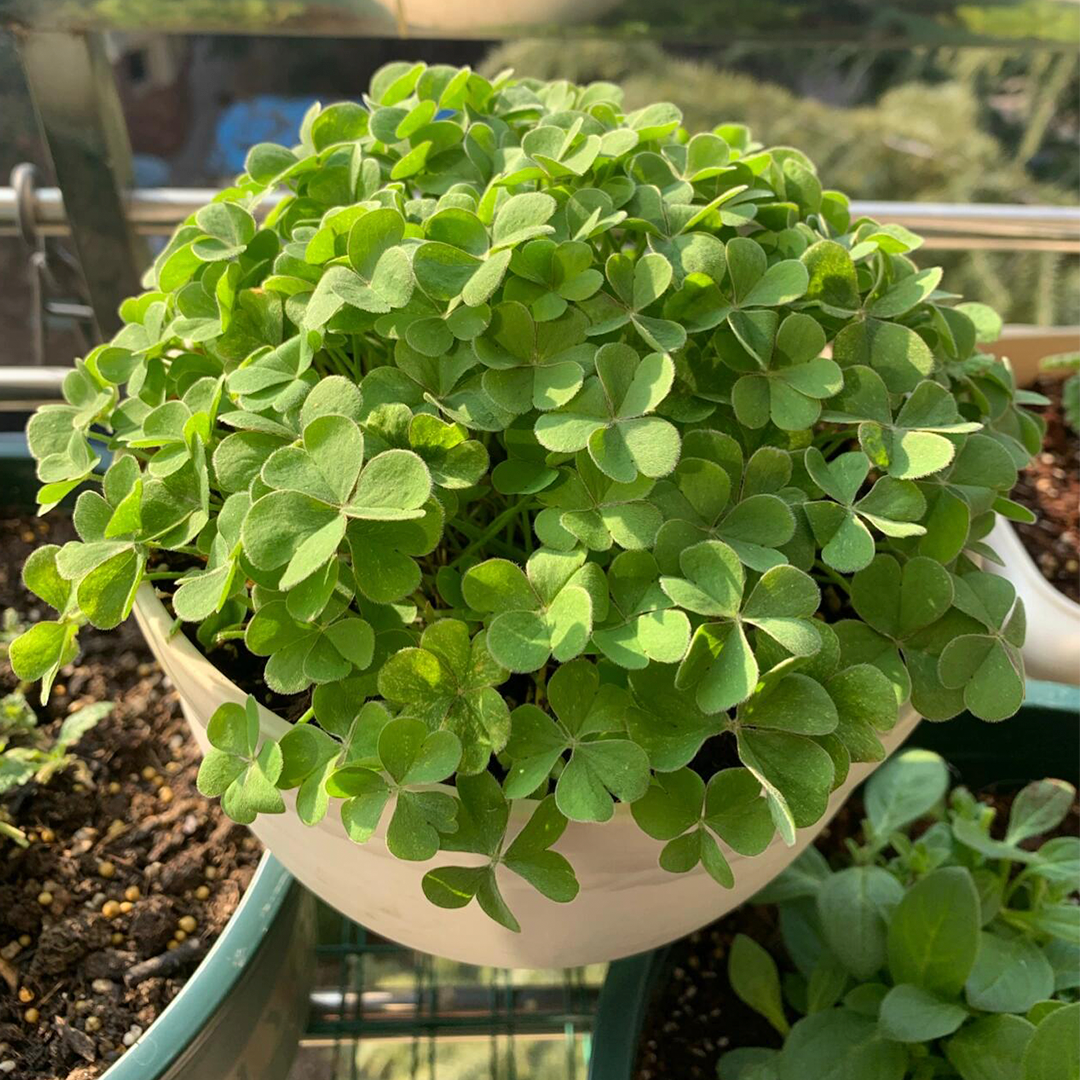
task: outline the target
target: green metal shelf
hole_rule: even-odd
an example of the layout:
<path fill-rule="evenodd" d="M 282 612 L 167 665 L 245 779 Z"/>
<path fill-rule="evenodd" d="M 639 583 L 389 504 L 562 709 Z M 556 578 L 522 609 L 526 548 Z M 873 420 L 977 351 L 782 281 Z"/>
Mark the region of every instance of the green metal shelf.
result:
<path fill-rule="evenodd" d="M 405 1080 L 584 1080 L 588 1066 L 594 1016 L 607 965 L 561 970 L 515 971 L 462 964 L 425 955 L 377 937 L 324 905 L 320 907 L 316 982 L 295 1080 L 358 1080 L 376 1077 Z"/>

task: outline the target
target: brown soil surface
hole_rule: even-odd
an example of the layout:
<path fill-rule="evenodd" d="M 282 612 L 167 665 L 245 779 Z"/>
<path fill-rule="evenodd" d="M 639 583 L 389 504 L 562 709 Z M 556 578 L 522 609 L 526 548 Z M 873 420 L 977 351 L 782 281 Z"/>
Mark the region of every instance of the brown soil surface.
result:
<path fill-rule="evenodd" d="M 82 631 L 79 659 L 61 672 L 49 704 L 39 707 L 35 690 L 26 688 L 42 730 L 53 735 L 65 715 L 90 702 L 114 701 L 114 710 L 74 746 L 88 771 L 81 781 L 72 769 L 58 774 L 44 787 L 31 783 L 2 797 L 0 806 L 33 841 L 26 850 L 0 837 L 0 1062 L 13 1061 L 16 1080 L 91 1080 L 122 1054 L 124 1035 L 149 1026 L 178 991 L 229 919 L 252 876 L 260 854 L 257 842 L 194 789 L 200 754 L 182 719 L 177 698 L 131 621 L 111 632 Z M 22 588 L 18 574 L 29 551 L 45 542 L 64 542 L 74 536 L 67 518 L 0 518 L 0 609 L 13 608 L 26 623 L 50 616 L 42 603 Z M 0 661 L 0 695 L 15 691 L 18 684 L 5 659 Z M 101 910 L 109 901 L 132 906 L 111 918 Z M 178 922 L 189 915 L 196 929 L 185 935 Z M 44 892 L 52 897 L 45 906 L 38 900 Z"/>
<path fill-rule="evenodd" d="M 1034 524 L 1015 524 L 1016 529 L 1029 553 L 1048 581 L 1075 602 L 1080 603 L 1080 442 L 1077 435 L 1065 424 L 1061 404 L 1062 380 L 1042 377 L 1031 387 L 1051 399 L 1044 412 L 1047 428 L 1043 449 L 1030 466 L 1021 472 L 1018 484 L 1011 497 L 1037 515 L 1038 519 Z"/>
<path fill-rule="evenodd" d="M 744 932 L 768 950 L 775 958 L 782 973 L 794 970 L 784 951 L 775 906 L 745 905 L 709 926 L 674 943 L 669 948 L 646 1011 L 633 1076 L 635 1080 L 716 1080 L 720 1056 L 739 1046 L 780 1048 L 783 1041 L 767 1021 L 736 997 L 727 978 L 728 953 L 735 936 Z M 860 797 L 850 799 L 816 841 L 818 847 L 834 867 L 842 865 L 846 837 L 858 834 L 864 813 Z M 992 804 L 997 811 L 993 834 L 1002 839 L 1016 786 L 1007 789 L 994 787 L 979 794 L 981 800 Z M 1077 835 L 1080 830 L 1080 804 L 1074 803 L 1072 810 L 1053 835 Z M 1042 841 L 1036 837 L 1022 846 L 1035 849 Z M 789 1010 L 789 1018 L 793 1023 L 799 1016 Z"/>

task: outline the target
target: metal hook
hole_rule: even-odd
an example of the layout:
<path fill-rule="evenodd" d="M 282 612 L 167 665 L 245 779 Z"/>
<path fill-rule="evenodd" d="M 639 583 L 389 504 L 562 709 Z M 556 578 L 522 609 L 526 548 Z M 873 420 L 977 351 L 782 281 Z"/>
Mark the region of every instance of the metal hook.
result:
<path fill-rule="evenodd" d="M 13 167 L 10 177 L 10 181 L 14 196 L 15 223 L 21 236 L 27 247 L 34 251 L 44 251 L 44 238 L 37 234 L 35 192 L 37 176 L 37 169 L 32 163 L 22 162 Z"/>
<path fill-rule="evenodd" d="M 56 276 L 54 263 L 67 271 L 78 293 L 81 282 L 74 260 L 58 245 L 49 245 L 44 234 L 38 230 L 36 215 L 36 192 L 37 170 L 32 163 L 20 163 L 13 168 L 10 179 L 14 201 L 14 219 L 18 232 L 30 253 L 28 258 L 32 316 L 32 351 L 37 365 L 44 365 L 46 357 L 46 317 L 58 315 L 71 320 L 72 327 L 84 351 L 89 346 L 85 325 L 92 318 L 92 311 L 87 304 L 58 301 L 52 298 L 65 295 L 66 290 Z"/>

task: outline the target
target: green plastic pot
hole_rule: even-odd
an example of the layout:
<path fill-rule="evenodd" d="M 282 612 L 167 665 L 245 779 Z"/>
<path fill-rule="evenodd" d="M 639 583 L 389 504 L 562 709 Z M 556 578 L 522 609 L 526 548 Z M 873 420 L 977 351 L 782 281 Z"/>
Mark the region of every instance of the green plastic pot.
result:
<path fill-rule="evenodd" d="M 315 901 L 270 853 L 266 853 L 230 921 L 186 984 L 135 1045 L 103 1074 L 103 1080 L 286 1080 L 305 1023 L 315 960 Z"/>
<path fill-rule="evenodd" d="M 938 752 L 950 763 L 960 781 L 977 790 L 993 783 L 1020 783 L 1047 776 L 1058 776 L 1080 786 L 1080 688 L 1057 683 L 1028 680 L 1025 703 L 1016 717 L 999 724 L 989 724 L 965 714 L 945 724 L 921 723 L 910 744 Z M 588 1080 L 630 1080 L 640 1038 L 641 1029 L 654 987 L 662 976 L 670 946 L 611 963 L 599 1000 L 592 1042 Z"/>

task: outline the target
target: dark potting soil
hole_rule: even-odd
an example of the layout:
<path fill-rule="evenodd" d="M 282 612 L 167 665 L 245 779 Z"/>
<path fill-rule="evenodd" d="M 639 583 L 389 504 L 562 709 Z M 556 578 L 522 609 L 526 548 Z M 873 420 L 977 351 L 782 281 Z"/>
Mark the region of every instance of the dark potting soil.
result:
<path fill-rule="evenodd" d="M 1063 380 L 1042 376 L 1031 387 L 1048 397 L 1052 403 L 1042 413 L 1048 425 L 1043 449 L 1022 473 L 1011 497 L 1037 515 L 1038 519 L 1034 524 L 1016 524 L 1015 528 L 1028 552 L 1049 582 L 1075 602 L 1080 603 L 1080 438 L 1065 424 L 1061 399 Z"/>
<path fill-rule="evenodd" d="M 54 735 L 64 717 L 89 702 L 112 701 L 115 709 L 72 748 L 88 769 L 87 783 L 71 770 L 56 774 L 45 787 L 32 783 L 5 795 L 0 803 L 32 841 L 26 850 L 0 837 L 0 1062 L 14 1061 L 13 1080 L 92 1080 L 124 1052 L 124 1037 L 149 1026 L 179 990 L 231 916 L 252 876 L 260 855 L 258 842 L 194 789 L 200 754 L 181 717 L 178 700 L 131 621 L 110 632 L 82 630 L 80 657 L 60 673 L 48 705 L 39 706 L 35 688 L 24 688 L 44 731 Z M 0 516 L 0 609 L 13 608 L 25 623 L 49 617 L 48 609 L 21 586 L 20 571 L 26 556 L 38 545 L 74 538 L 69 518 L 51 515 L 45 519 Z M 0 695 L 16 690 L 18 683 L 5 659 L 0 661 Z M 186 933 L 179 920 L 195 919 L 194 928 Z"/>
<path fill-rule="evenodd" d="M 736 1047 L 780 1047 L 783 1041 L 772 1026 L 734 994 L 727 977 L 728 954 L 735 937 L 742 932 L 760 944 L 775 958 L 782 974 L 795 969 L 784 952 L 775 907 L 746 904 L 712 924 L 674 943 L 669 949 L 647 1007 L 633 1073 L 634 1080 L 717 1080 L 719 1058 Z M 862 801 L 856 796 L 845 805 L 819 837 L 816 845 L 834 866 L 839 865 L 847 837 L 858 835 L 863 815 Z M 1016 789 L 1006 790 L 989 789 L 978 796 L 996 807 L 994 835 L 1001 838 Z M 1080 831 L 1080 803 L 1074 803 L 1069 815 L 1052 835 L 1077 835 Z M 1029 849 L 1039 846 L 1040 838 L 1023 843 Z M 788 1016 L 793 1023 L 798 1017 L 793 1013 Z"/>

